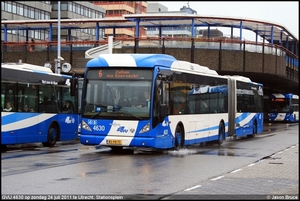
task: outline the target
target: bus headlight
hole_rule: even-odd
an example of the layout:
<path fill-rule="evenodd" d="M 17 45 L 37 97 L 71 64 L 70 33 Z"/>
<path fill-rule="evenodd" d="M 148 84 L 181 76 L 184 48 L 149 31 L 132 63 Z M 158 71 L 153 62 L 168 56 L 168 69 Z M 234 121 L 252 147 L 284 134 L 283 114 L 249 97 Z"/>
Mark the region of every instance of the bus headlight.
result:
<path fill-rule="evenodd" d="M 78 127 L 78 133 L 80 133 L 81 129 L 81 124 L 79 122 Z"/>
<path fill-rule="evenodd" d="M 92 130 L 88 125 L 89 124 L 87 124 L 82 120 L 81 126 L 81 130 L 84 129 L 89 131 L 93 131 Z"/>
<path fill-rule="evenodd" d="M 147 123 L 140 131 L 139 133 L 144 133 L 149 131 L 150 129 L 150 123 Z"/>

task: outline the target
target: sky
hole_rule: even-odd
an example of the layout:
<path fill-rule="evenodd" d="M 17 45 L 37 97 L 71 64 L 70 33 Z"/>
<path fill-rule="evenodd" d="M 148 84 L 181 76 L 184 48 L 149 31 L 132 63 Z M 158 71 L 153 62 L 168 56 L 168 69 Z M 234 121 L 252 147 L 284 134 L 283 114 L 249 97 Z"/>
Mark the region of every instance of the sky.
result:
<path fill-rule="evenodd" d="M 283 26 L 299 40 L 299 1 L 280 1 L 276 2 L 252 1 L 237 2 L 225 1 L 178 1 L 174 2 L 168 1 L 156 1 L 156 3 L 159 3 L 167 7 L 169 11 L 179 11 L 184 6 L 188 6 L 192 9 L 196 11 L 198 15 L 224 17 L 243 18 L 269 22 Z M 255 35 L 251 33 L 242 34 L 244 37 L 250 40 L 255 40 Z M 228 29 L 225 32 L 222 30 L 224 35 L 230 35 L 230 30 Z M 239 35 L 238 33 L 236 34 L 233 35 Z"/>

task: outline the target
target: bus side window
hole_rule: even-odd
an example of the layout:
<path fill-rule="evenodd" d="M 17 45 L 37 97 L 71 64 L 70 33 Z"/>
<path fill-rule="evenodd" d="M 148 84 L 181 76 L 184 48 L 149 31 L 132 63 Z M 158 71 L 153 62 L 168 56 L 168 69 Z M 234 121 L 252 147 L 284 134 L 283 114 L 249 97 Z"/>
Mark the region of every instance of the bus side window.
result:
<path fill-rule="evenodd" d="M 209 108 L 206 102 L 207 101 L 202 100 L 200 103 L 200 109 L 201 113 L 208 113 L 209 112 Z"/>
<path fill-rule="evenodd" d="M 192 99 L 191 97 L 188 101 L 188 109 L 189 107 L 188 113 L 191 114 L 195 114 L 195 100 L 190 100 Z"/>
<path fill-rule="evenodd" d="M 74 113 L 74 106 L 72 102 L 73 101 L 67 100 L 66 99 L 65 104 L 62 109 L 62 113 Z"/>
<path fill-rule="evenodd" d="M 2 83 L 1 87 L 2 91 L 2 96 L 1 98 L 3 102 L 2 101 L 3 107 L 3 111 L 7 111 L 8 110 L 7 107 L 8 101 L 11 106 L 10 112 L 11 111 L 15 111 L 19 108 L 16 108 L 17 104 L 17 93 L 16 86 L 15 84 L 7 83 Z"/>
<path fill-rule="evenodd" d="M 74 105 L 72 101 L 68 101 L 70 102 L 70 113 L 74 113 L 75 109 L 74 111 Z"/>
<path fill-rule="evenodd" d="M 14 109 L 13 105 L 11 101 L 7 101 L 6 104 L 5 109 L 4 107 L 3 111 L 10 112 L 14 111 Z"/>

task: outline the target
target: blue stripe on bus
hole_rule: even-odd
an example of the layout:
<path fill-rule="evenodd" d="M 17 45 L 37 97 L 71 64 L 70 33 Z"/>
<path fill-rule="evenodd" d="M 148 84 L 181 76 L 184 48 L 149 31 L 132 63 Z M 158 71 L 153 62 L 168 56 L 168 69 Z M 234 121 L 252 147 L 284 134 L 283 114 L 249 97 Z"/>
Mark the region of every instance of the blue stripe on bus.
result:
<path fill-rule="evenodd" d="M 214 126 L 210 127 L 206 127 L 202 129 L 199 129 L 188 132 L 186 133 L 191 133 L 200 132 L 209 131 L 218 130 L 219 128 L 219 126 Z"/>
<path fill-rule="evenodd" d="M 5 125 L 13 123 L 17 122 L 16 121 L 16 117 L 18 117 L 18 121 L 20 121 L 30 118 L 40 115 L 42 114 L 34 113 L 22 113 L 22 115 L 21 115 L 18 113 L 13 113 L 6 115 L 2 115 L 2 120 L 1 118 L 2 124 L 2 126 Z"/>

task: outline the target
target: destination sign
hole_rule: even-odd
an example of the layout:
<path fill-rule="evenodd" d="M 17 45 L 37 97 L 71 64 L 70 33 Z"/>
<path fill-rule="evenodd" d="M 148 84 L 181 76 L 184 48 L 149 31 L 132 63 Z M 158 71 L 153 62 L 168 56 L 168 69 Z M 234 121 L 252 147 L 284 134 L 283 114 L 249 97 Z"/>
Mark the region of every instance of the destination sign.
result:
<path fill-rule="evenodd" d="M 41 83 L 44 84 L 58 85 L 58 82 L 57 81 L 47 80 L 41 80 Z"/>
<path fill-rule="evenodd" d="M 280 102 L 284 102 L 284 99 L 280 98 L 276 98 L 278 99 L 272 99 L 272 101 Z"/>
<path fill-rule="evenodd" d="M 105 79 L 147 79 L 151 79 L 152 75 L 152 71 L 151 70 L 147 70 L 125 69 L 103 69 L 99 70 L 92 70 L 88 71 L 87 78 L 89 79 L 93 78 L 94 79 L 98 78 Z"/>

